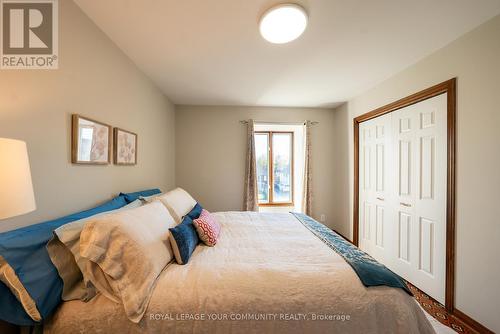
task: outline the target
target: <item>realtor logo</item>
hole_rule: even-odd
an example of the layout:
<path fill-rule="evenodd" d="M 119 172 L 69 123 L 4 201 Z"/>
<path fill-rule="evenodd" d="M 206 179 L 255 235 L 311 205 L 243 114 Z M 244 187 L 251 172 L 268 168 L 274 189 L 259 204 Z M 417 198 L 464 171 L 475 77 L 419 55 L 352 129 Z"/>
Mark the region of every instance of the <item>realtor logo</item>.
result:
<path fill-rule="evenodd" d="M 57 0 L 0 0 L 1 16 L 1 58 L 0 69 L 58 69 L 58 4 Z"/>

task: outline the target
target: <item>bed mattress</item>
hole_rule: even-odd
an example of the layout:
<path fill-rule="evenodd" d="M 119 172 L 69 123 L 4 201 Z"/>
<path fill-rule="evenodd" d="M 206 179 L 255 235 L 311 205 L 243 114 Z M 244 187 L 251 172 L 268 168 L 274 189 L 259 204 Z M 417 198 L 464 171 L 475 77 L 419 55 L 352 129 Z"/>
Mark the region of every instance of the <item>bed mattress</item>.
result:
<path fill-rule="evenodd" d="M 214 214 L 222 228 L 220 239 L 215 247 L 198 246 L 188 264 L 182 265 L 171 263 L 163 271 L 157 282 L 147 311 L 140 323 L 136 324 L 128 320 L 121 305 L 113 302 L 102 295 L 98 295 L 89 302 L 73 301 L 63 303 L 58 310 L 44 325 L 44 333 L 279 333 L 434 333 L 432 326 L 414 299 L 401 289 L 382 286 L 366 288 L 346 261 L 315 236 L 291 214 L 277 213 L 223 212 Z"/>

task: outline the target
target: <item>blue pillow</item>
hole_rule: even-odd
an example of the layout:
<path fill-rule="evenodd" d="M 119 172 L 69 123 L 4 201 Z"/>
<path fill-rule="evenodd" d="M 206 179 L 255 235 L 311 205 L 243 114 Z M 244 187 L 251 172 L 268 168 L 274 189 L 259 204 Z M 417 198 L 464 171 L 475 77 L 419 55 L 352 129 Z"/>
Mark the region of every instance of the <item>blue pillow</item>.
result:
<path fill-rule="evenodd" d="M 186 216 L 181 223 L 177 226 L 169 229 L 171 233 L 170 238 L 171 245 L 176 259 L 177 263 L 182 264 L 186 264 L 188 261 L 199 242 L 199 238 L 191 218 Z"/>
<path fill-rule="evenodd" d="M 154 188 L 156 189 L 152 189 L 146 190 L 130 193 L 120 193 L 119 196 L 123 196 L 127 202 L 128 203 L 130 203 L 136 200 L 140 197 L 147 197 L 162 193 L 160 189 Z"/>
<path fill-rule="evenodd" d="M 12 231 L 0 233 L 0 254 L 13 269 L 21 282 L 34 301 L 43 319 L 50 315 L 60 303 L 63 283 L 46 250 L 46 245 L 52 236 L 53 230 L 67 223 L 92 216 L 96 214 L 121 208 L 127 204 L 124 196 L 118 196 L 102 205 L 95 208 L 77 213 L 54 220 L 25 227 Z M 0 319 L 16 325 L 30 326 L 36 323 L 26 314 L 25 310 L 6 285 L 2 283 L 0 287 Z"/>
<path fill-rule="evenodd" d="M 189 212 L 186 216 L 191 218 L 193 220 L 199 218 L 199 217 L 201 214 L 203 208 L 202 207 L 199 203 L 196 203 L 195 207 Z"/>

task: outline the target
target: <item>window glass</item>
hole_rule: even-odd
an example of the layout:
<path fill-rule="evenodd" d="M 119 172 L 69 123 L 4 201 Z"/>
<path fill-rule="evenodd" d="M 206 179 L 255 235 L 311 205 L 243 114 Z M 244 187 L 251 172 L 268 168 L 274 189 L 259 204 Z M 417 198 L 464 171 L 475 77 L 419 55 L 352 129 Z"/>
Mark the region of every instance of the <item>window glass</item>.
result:
<path fill-rule="evenodd" d="M 270 199 L 269 194 L 270 187 L 269 184 L 270 180 L 269 173 L 270 168 L 269 165 L 269 134 L 265 133 L 256 133 L 255 136 L 255 141 L 257 173 L 258 200 L 259 203 L 268 203 Z"/>
<path fill-rule="evenodd" d="M 272 137 L 273 171 L 273 203 L 292 203 L 292 135 L 289 133 L 273 133 Z"/>

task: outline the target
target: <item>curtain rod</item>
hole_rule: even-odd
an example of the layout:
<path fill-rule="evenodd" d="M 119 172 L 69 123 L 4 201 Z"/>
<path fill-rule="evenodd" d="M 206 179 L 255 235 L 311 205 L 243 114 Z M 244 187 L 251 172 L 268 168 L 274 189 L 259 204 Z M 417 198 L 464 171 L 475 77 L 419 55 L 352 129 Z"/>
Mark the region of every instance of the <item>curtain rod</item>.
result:
<path fill-rule="evenodd" d="M 287 125 L 303 125 L 307 122 L 288 122 L 270 121 L 266 121 L 254 120 L 255 123 L 268 124 Z M 309 121 L 310 124 L 313 125 L 319 124 L 319 122 L 317 121 Z M 240 123 L 243 124 L 248 124 L 248 120 L 240 120 Z"/>

